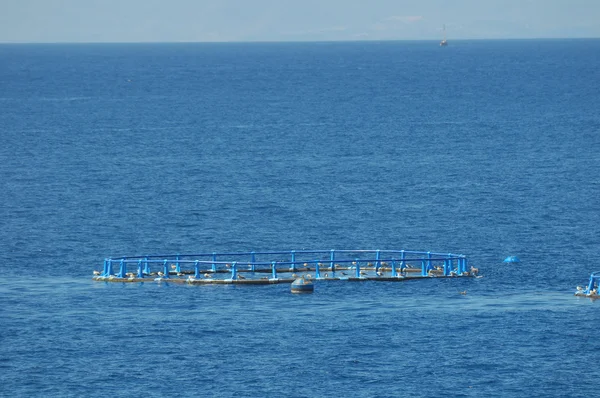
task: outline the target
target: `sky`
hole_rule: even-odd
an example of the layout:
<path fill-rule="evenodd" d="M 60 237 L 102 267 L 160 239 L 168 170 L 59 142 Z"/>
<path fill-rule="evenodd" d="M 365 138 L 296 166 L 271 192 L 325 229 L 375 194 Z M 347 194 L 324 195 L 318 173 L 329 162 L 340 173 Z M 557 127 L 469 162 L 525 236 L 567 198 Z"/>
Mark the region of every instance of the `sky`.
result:
<path fill-rule="evenodd" d="M 600 38 L 600 0 L 0 0 L 0 43 L 95 42 L 237 42 L 260 41 L 326 41 L 349 40 L 441 40 L 444 24 L 448 40 L 459 39 L 566 38 Z"/>

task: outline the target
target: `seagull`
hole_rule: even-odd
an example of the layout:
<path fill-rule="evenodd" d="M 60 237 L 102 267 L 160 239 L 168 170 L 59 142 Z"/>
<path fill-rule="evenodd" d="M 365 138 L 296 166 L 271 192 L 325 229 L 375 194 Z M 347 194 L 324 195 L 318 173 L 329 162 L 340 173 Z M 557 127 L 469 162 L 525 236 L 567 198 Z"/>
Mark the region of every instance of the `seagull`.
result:
<path fill-rule="evenodd" d="M 163 277 L 164 275 L 164 273 L 160 271 L 158 273 L 157 271 L 157 275 L 160 277 Z"/>
<path fill-rule="evenodd" d="M 460 291 L 459 293 L 462 295 L 466 295 L 467 293 L 466 289 L 465 291 Z"/>
<path fill-rule="evenodd" d="M 175 270 L 177 267 L 175 264 L 171 264 L 171 269 Z"/>
<path fill-rule="evenodd" d="M 206 278 L 212 278 L 212 275 L 208 273 L 205 273 L 204 276 Z"/>
<path fill-rule="evenodd" d="M 101 272 L 96 270 L 94 270 L 93 272 L 93 276 L 94 275 L 98 276 L 101 275 Z"/>
<path fill-rule="evenodd" d="M 239 275 L 238 273 L 238 279 L 245 279 L 247 278 L 242 275 Z"/>

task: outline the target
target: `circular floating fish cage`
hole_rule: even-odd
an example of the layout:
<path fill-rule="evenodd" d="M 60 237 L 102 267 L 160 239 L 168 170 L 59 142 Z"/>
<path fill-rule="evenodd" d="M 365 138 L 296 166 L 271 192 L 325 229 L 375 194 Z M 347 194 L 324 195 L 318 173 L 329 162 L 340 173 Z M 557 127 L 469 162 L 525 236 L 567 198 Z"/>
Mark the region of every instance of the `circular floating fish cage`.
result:
<path fill-rule="evenodd" d="M 467 256 L 455 254 L 401 250 L 292 250 L 290 251 L 214 252 L 210 253 L 131 256 L 105 258 L 102 270 L 95 270 L 93 279 L 97 281 L 120 282 L 146 282 L 151 281 L 196 284 L 260 284 L 291 283 L 300 278 L 307 280 L 388 281 L 402 281 L 412 279 L 436 277 L 452 277 L 475 276 L 478 270 L 472 267 L 467 269 Z"/>

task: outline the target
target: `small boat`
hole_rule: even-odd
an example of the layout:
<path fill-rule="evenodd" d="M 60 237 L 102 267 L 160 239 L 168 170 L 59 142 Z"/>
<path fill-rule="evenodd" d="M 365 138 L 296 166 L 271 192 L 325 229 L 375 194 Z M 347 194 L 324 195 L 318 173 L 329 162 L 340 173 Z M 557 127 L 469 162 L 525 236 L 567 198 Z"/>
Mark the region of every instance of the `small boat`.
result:
<path fill-rule="evenodd" d="M 443 39 L 440 43 L 440 46 L 447 46 L 448 44 L 446 37 L 446 33 L 445 24 L 443 26 Z"/>
<path fill-rule="evenodd" d="M 592 273 L 587 287 L 578 286 L 575 295 L 577 296 L 581 296 L 593 298 L 600 298 L 600 293 L 599 295 L 598 291 L 600 280 L 600 271 Z"/>

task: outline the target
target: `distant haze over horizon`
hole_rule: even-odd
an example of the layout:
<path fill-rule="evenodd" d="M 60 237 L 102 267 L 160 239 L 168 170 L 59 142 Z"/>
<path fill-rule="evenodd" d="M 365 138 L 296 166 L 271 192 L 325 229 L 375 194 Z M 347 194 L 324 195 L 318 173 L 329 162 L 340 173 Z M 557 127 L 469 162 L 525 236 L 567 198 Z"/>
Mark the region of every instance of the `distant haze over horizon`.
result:
<path fill-rule="evenodd" d="M 440 40 L 443 36 L 442 28 L 445 24 L 447 40 L 483 39 L 600 38 L 600 0 L 453 0 L 373 0 L 369 2 L 354 0 L 227 0 L 215 1 L 173 0 L 169 2 L 158 0 L 3 0 L 0 5 L 0 43 L 187 42 L 274 42 L 319 41 L 396 40 Z"/>

